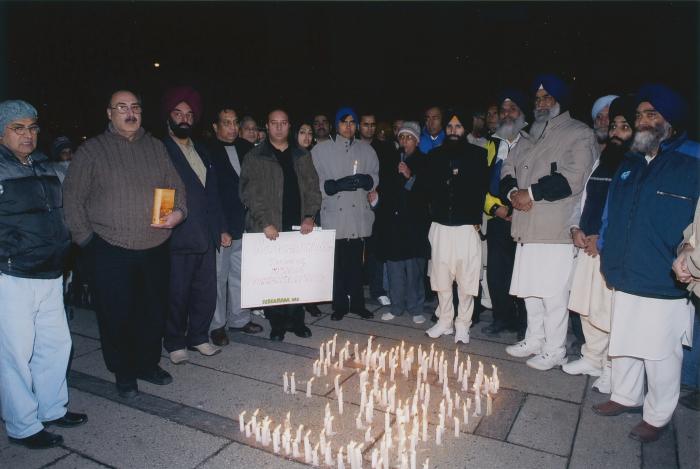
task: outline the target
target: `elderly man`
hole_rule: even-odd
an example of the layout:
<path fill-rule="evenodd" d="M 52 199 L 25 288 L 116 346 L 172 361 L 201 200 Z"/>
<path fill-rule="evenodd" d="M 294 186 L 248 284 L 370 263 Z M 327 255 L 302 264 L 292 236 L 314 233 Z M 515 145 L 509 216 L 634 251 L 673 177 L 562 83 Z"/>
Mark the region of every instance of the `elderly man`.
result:
<path fill-rule="evenodd" d="M 428 237 L 431 247 L 431 260 L 428 271 L 432 289 L 437 292 L 439 304 L 436 313 L 439 322 L 425 332 L 432 338 L 455 333 L 454 342 L 469 343 L 469 332 L 474 306 L 474 298 L 478 293 L 482 251 L 479 233 L 485 197 L 488 187 L 488 170 L 486 150 L 467 142 L 465 125 L 471 124 L 471 116 L 458 110 L 452 110 L 447 113 L 446 139 L 442 146 L 434 150 L 428 158 L 428 186 L 431 222 Z M 455 320 L 453 298 L 453 284 L 456 280 L 459 301 L 457 317 Z"/>
<path fill-rule="evenodd" d="M 569 231 L 585 182 L 598 155 L 592 130 L 583 123 L 572 118 L 566 110 L 569 92 L 567 85 L 556 76 L 543 74 L 534 81 L 532 93 L 535 97 L 534 123 L 503 164 L 500 183 L 501 201 L 509 200 L 514 209 L 511 232 L 517 244 L 510 293 L 525 299 L 527 311 L 527 327 L 525 339 L 506 348 L 508 354 L 518 357 L 534 356 L 526 362 L 528 366 L 540 370 L 547 370 L 566 363 L 565 341 L 567 332 L 569 281 L 574 259 L 574 249 Z"/>
<path fill-rule="evenodd" d="M 138 393 L 137 378 L 162 386 L 171 382 L 173 377 L 159 366 L 165 318 L 167 314 L 169 271 L 169 252 L 168 243 L 172 230 L 185 219 L 187 213 L 185 188 L 162 142 L 146 133 L 142 126 L 142 106 L 139 98 L 132 91 L 120 90 L 111 95 L 106 112 L 109 122 L 106 132 L 86 141 L 77 151 L 64 183 L 64 203 L 67 223 L 74 242 L 85 248 L 92 259 L 96 307 L 103 356 L 108 369 L 116 375 L 116 386 L 121 397 L 133 397 Z M 175 190 L 174 210 L 160 224 L 151 224 L 154 194 L 156 188 L 171 188 Z"/>
<path fill-rule="evenodd" d="M 529 102 L 523 93 L 515 89 L 506 89 L 501 92 L 499 98 L 499 121 L 496 130 L 490 138 L 494 146 L 490 172 L 490 182 L 484 210 L 491 216 L 487 223 L 487 283 L 492 304 L 493 322 L 481 330 L 488 335 L 497 336 L 504 330 L 517 331 L 520 339 L 524 338 L 526 318 L 524 301 L 509 294 L 516 246 L 511 234 L 512 207 L 498 198 L 501 169 L 504 162 L 521 139 L 521 130 L 526 127 L 525 115 Z"/>
<path fill-rule="evenodd" d="M 602 152 L 608 142 L 608 133 L 610 121 L 609 112 L 610 103 L 619 96 L 616 95 L 606 95 L 597 99 L 592 106 L 591 115 L 593 122 L 593 128 L 595 137 L 600 151 Z"/>
<path fill-rule="evenodd" d="M 336 238 L 333 287 L 332 320 L 341 320 L 349 311 L 365 319 L 373 317 L 372 313 L 365 308 L 362 277 L 362 266 L 365 240 L 371 235 L 374 218 L 368 199 L 368 193 L 377 186 L 379 167 L 377 156 L 372 146 L 361 140 L 355 138 L 358 120 L 357 114 L 351 108 L 343 107 L 336 114 L 335 125 L 338 132 L 335 139 L 319 143 L 312 150 L 313 162 L 318 174 L 322 194 L 321 221 L 323 229 L 336 229 Z"/>
<path fill-rule="evenodd" d="M 441 109 L 437 105 L 429 108 L 425 111 L 424 122 L 425 125 L 421 134 L 419 145 L 419 149 L 426 154 L 434 148 L 440 147 L 445 139 L 445 131 L 443 128 L 443 115 Z"/>
<path fill-rule="evenodd" d="M 561 368 L 565 372 L 573 375 L 584 374 L 599 376 L 592 387 L 602 393 L 610 393 L 611 364 L 607 357 L 610 323 L 610 312 L 612 305 L 612 291 L 607 287 L 600 271 L 600 259 L 597 248 L 598 235 L 602 221 L 602 215 L 610 183 L 632 142 L 635 113 L 635 106 L 630 96 L 613 100 L 609 107 L 610 123 L 609 140 L 596 163 L 586 185 L 585 198 L 582 202 L 582 211 L 580 219 L 571 229 L 572 238 L 575 246 L 579 248 L 575 266 L 569 304 L 569 309 L 580 314 L 585 342 L 581 349 L 581 358 L 567 363 Z"/>
<path fill-rule="evenodd" d="M 188 218 L 174 229 L 170 242 L 170 284 L 169 307 L 165 331 L 164 346 L 174 364 L 180 364 L 189 360 L 187 349 L 195 350 L 206 357 L 220 352 L 220 348 L 209 343 L 209 328 L 216 305 L 216 253 L 220 247 L 230 247 L 232 240 L 231 235 L 226 231 L 214 168 L 205 147 L 191 138 L 193 126 L 201 117 L 202 110 L 201 97 L 197 91 L 187 86 L 168 88 L 163 98 L 162 112 L 167 118 L 167 136 L 162 140 L 188 194 Z"/>
<path fill-rule="evenodd" d="M 643 420 L 631 430 L 629 437 L 644 442 L 656 441 L 671 418 L 679 397 L 682 356 L 682 344 L 689 344 L 693 319 L 687 290 L 675 280 L 671 267 L 685 228 L 691 223 L 700 192 L 700 158 L 687 154 L 689 146 L 683 131 L 687 112 L 685 103 L 679 95 L 663 85 L 648 85 L 641 88 L 637 95 L 635 134 L 630 153 L 624 160 L 611 183 L 608 196 L 607 213 L 602 229 L 601 269 L 609 286 L 614 289 L 609 354 L 612 359 L 612 395 L 608 402 L 594 406 L 596 413 L 606 416 L 642 410 Z M 647 392 L 645 396 L 645 375 Z"/>
<path fill-rule="evenodd" d="M 329 118 L 326 114 L 322 113 L 318 113 L 313 116 L 313 122 L 312 120 L 314 140 L 316 144 L 330 139 L 330 123 Z"/>
<path fill-rule="evenodd" d="M 231 246 L 222 246 L 217 253 L 217 302 L 215 312 L 210 327 L 210 335 L 213 345 L 224 346 L 229 343 L 226 326 L 233 331 L 254 334 L 262 332 L 262 327 L 251 320 L 250 310 L 240 308 L 241 290 L 241 255 L 245 208 L 239 198 L 239 180 L 243 158 L 254 146 L 238 135 L 238 119 L 236 111 L 229 107 L 222 107 L 217 113 L 212 126 L 216 136 L 208 143 L 208 149 L 218 182 L 218 190 L 225 222 L 225 231 L 232 236 Z"/>
<path fill-rule="evenodd" d="M 301 235 L 309 234 L 315 226 L 314 218 L 319 209 L 321 202 L 318 179 L 314 166 L 308 151 L 289 142 L 290 123 L 286 111 L 278 109 L 269 113 L 266 126 L 269 138 L 251 151 L 245 160 L 241 172 L 240 189 L 241 199 L 248 208 L 246 216 L 246 227 L 248 232 L 258 233 L 262 232 L 268 239 L 274 241 L 279 235 L 279 231 L 291 231 L 293 226 L 300 225 Z M 271 328 L 270 339 L 274 341 L 282 341 L 287 330 L 300 337 L 307 338 L 311 336 L 311 330 L 304 325 L 304 310 L 300 304 L 292 304 L 264 308 L 266 317 L 270 322 Z"/>
<path fill-rule="evenodd" d="M 63 438 L 44 429 L 51 424 L 63 427 L 74 427 L 87 421 L 87 415 L 67 411 L 68 397 L 66 374 L 71 347 L 71 340 L 63 304 L 62 274 L 71 239 L 63 220 L 61 185 L 55 172 L 47 166 L 48 158 L 36 150 L 39 130 L 37 110 L 30 104 L 22 100 L 0 101 L 0 240 L 0 389 L 0 407 L 10 441 L 32 449 L 46 448 L 63 444 Z"/>

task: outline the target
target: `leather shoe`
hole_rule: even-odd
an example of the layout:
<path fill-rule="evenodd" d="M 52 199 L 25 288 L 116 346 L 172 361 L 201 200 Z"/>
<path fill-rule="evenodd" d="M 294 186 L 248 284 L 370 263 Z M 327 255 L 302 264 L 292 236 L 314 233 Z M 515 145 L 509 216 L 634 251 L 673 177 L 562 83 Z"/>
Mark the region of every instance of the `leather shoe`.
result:
<path fill-rule="evenodd" d="M 54 447 L 63 444 L 63 436 L 55 434 L 42 429 L 42 430 L 28 437 L 22 438 L 17 438 L 9 437 L 9 441 L 12 443 L 24 446 L 30 449 L 44 449 Z"/>
<path fill-rule="evenodd" d="M 225 327 L 221 327 L 213 330 L 209 333 L 213 344 L 220 347 L 228 345 L 230 342 L 228 337 L 226 333 Z"/>
<path fill-rule="evenodd" d="M 628 436 L 633 439 L 639 441 L 643 443 L 647 443 L 652 442 L 658 440 L 661 435 L 666 427 L 657 427 L 653 426 L 643 420 L 634 427 L 631 431 Z"/>
<path fill-rule="evenodd" d="M 641 413 L 643 407 L 625 406 L 623 405 L 611 400 L 606 402 L 592 406 L 593 411 L 597 414 L 603 416 L 615 416 L 620 415 L 624 413 Z"/>
<path fill-rule="evenodd" d="M 331 320 L 334 321 L 338 321 L 342 320 L 346 313 L 334 311 L 331 316 Z"/>
<path fill-rule="evenodd" d="M 374 314 L 365 308 L 361 308 L 363 309 L 356 310 L 351 312 L 359 316 L 360 318 L 365 319 L 370 319 L 374 317 Z"/>
<path fill-rule="evenodd" d="M 316 304 L 306 304 L 305 307 L 306 312 L 313 317 L 319 317 L 323 314 Z"/>
<path fill-rule="evenodd" d="M 160 366 L 156 365 L 152 370 L 144 372 L 137 374 L 137 378 L 157 385 L 166 385 L 172 383 L 172 377 L 167 371 L 163 370 Z"/>
<path fill-rule="evenodd" d="M 263 327 L 251 321 L 242 327 L 237 328 L 235 327 L 229 327 L 230 331 L 247 333 L 248 334 L 256 334 L 262 331 Z"/>
<path fill-rule="evenodd" d="M 273 341 L 280 342 L 284 340 L 285 332 L 283 331 L 280 332 L 276 331 L 272 331 L 270 334 L 270 340 Z"/>
<path fill-rule="evenodd" d="M 44 426 L 56 425 L 56 426 L 64 428 L 69 428 L 78 426 L 83 424 L 87 422 L 88 418 L 86 414 L 82 413 L 76 413 L 68 411 L 63 417 L 49 421 L 43 422 Z"/>
<path fill-rule="evenodd" d="M 128 399 L 135 397 L 138 393 L 138 388 L 136 379 L 130 380 L 121 380 L 117 379 L 116 386 L 119 396 L 123 398 Z"/>
<path fill-rule="evenodd" d="M 293 330 L 294 334 L 298 337 L 303 338 L 308 338 L 312 336 L 312 332 L 309 328 L 305 326 L 301 326 Z"/>

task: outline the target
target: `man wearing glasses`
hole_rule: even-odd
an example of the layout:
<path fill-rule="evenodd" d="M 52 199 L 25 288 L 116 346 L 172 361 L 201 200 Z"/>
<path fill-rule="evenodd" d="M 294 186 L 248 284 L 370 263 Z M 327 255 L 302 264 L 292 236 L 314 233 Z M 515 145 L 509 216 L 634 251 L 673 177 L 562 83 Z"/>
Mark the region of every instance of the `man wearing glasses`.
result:
<path fill-rule="evenodd" d="M 336 229 L 336 241 L 334 267 L 332 314 L 331 320 L 341 320 L 349 311 L 365 319 L 374 317 L 365 307 L 362 277 L 363 254 L 365 240 L 371 235 L 374 216 L 368 198 L 368 193 L 378 185 L 379 164 L 375 150 L 367 143 L 355 137 L 358 121 L 358 117 L 354 110 L 348 107 L 342 107 L 336 114 L 335 125 L 337 132 L 335 139 L 327 140 L 316 145 L 312 150 L 313 161 L 318 173 L 322 196 L 321 213 L 321 221 L 323 229 Z"/>
<path fill-rule="evenodd" d="M 73 241 L 85 249 L 92 260 L 97 313 L 103 355 L 107 368 L 115 374 L 119 395 L 129 399 L 137 394 L 137 378 L 159 385 L 169 384 L 173 378 L 159 367 L 162 337 L 168 302 L 169 256 L 168 241 L 172 229 L 184 220 L 187 213 L 185 188 L 162 143 L 142 129 L 142 107 L 139 99 L 132 91 L 121 90 L 112 94 L 106 110 L 109 123 L 105 132 L 86 141 L 77 151 L 64 182 L 66 221 L 71 232 Z M 150 224 L 155 188 L 175 189 L 174 209 L 161 224 Z"/>
<path fill-rule="evenodd" d="M 514 210 L 512 217 L 511 233 L 517 244 L 510 293 L 525 300 L 527 312 L 527 328 L 524 340 L 505 348 L 510 356 L 523 357 L 535 355 L 526 362 L 528 366 L 540 370 L 547 370 L 567 362 L 565 345 L 568 319 L 569 278 L 574 264 L 574 250 L 570 233 L 578 208 L 585 183 L 598 153 L 593 132 L 587 125 L 570 117 L 567 107 L 569 98 L 568 86 L 559 78 L 553 75 L 541 75 L 533 82 L 532 93 L 535 98 L 534 121 L 528 135 L 524 135 L 503 163 L 500 183 L 501 201 L 511 203 Z"/>
<path fill-rule="evenodd" d="M 66 373 L 71 347 L 71 340 L 63 304 L 63 286 L 62 277 L 65 259 L 70 245 L 70 237 L 63 220 L 61 186 L 56 173 L 47 165 L 48 157 L 36 151 L 39 129 L 36 109 L 26 101 L 14 100 L 0 103 L 0 247 L 0 381 L 0 396 L 2 415 L 10 441 L 32 449 L 49 448 L 63 443 L 63 437 L 43 429 L 52 424 L 63 427 L 73 427 L 88 421 L 85 414 L 67 412 L 68 396 Z"/>

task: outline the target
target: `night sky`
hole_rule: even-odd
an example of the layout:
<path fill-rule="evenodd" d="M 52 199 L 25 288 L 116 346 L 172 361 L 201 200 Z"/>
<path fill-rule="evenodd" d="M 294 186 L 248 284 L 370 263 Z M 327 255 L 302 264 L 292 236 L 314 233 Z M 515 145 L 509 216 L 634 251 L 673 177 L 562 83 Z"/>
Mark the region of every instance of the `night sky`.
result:
<path fill-rule="evenodd" d="M 289 109 L 293 120 L 305 118 L 318 109 L 332 113 L 344 103 L 376 112 L 381 121 L 401 116 L 418 120 L 426 106 L 434 104 L 484 108 L 502 86 L 511 85 L 526 89 L 537 72 L 557 72 L 574 85 L 573 114 L 589 123 L 591 103 L 602 94 L 632 92 L 643 82 L 660 81 L 673 86 L 693 103 L 698 103 L 699 6 L 697 2 L 491 3 L 244 3 L 124 2 L 42 3 L 25 1 L 0 3 L 0 58 L 6 66 L 0 68 L 0 99 L 21 98 L 32 102 L 40 111 L 42 145 L 61 132 L 76 138 L 93 135 L 104 130 L 106 102 L 112 89 L 132 88 L 143 94 L 145 128 L 158 132 L 164 127 L 159 108 L 161 94 L 168 85 L 191 84 L 202 92 L 207 115 L 220 103 L 229 103 L 242 113 L 262 117 L 274 106 Z M 690 133 L 697 138 L 697 112 Z"/>

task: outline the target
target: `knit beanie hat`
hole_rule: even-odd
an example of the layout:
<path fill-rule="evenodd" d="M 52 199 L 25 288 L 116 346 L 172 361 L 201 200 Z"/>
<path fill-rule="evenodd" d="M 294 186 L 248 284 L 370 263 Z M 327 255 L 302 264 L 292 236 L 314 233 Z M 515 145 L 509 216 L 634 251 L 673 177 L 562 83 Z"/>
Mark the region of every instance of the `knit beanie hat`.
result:
<path fill-rule="evenodd" d="M 198 122 L 202 114 L 202 102 L 200 94 L 196 90 L 189 86 L 180 86 L 178 87 L 171 87 L 164 94 L 162 102 L 162 108 L 163 116 L 167 119 L 171 111 L 181 102 L 186 102 L 190 107 L 194 115 L 194 121 Z"/>
<path fill-rule="evenodd" d="M 683 128 L 688 112 L 687 106 L 682 97 L 673 90 L 661 84 L 648 84 L 641 87 L 636 96 L 636 105 L 646 101 L 651 103 L 654 107 L 672 126 L 675 129 Z"/>
<path fill-rule="evenodd" d="M 498 102 L 499 108 L 505 100 L 509 100 L 515 103 L 519 107 L 521 112 L 525 115 L 529 114 L 529 109 L 531 105 L 531 101 L 520 91 L 516 89 L 512 88 L 508 88 L 501 91 L 498 96 Z"/>
<path fill-rule="evenodd" d="M 359 120 L 355 111 L 350 107 L 341 107 L 337 112 L 335 118 L 335 125 L 337 129 L 339 122 L 348 116 L 352 116 L 354 121 L 358 124 Z"/>
<path fill-rule="evenodd" d="M 410 134 L 418 141 L 420 141 L 420 135 L 421 131 L 418 123 L 414 121 L 405 121 L 401 127 L 398 132 L 397 137 L 404 133 Z"/>
<path fill-rule="evenodd" d="M 607 95 L 599 98 L 595 101 L 592 107 L 591 115 L 593 120 L 595 120 L 597 116 L 605 107 L 610 105 L 612 101 L 619 97 L 616 95 Z"/>
<path fill-rule="evenodd" d="M 27 118 L 36 120 L 38 116 L 37 110 L 32 105 L 25 101 L 21 100 L 7 100 L 0 103 L 0 132 L 3 132 L 5 128 L 13 121 Z"/>
<path fill-rule="evenodd" d="M 623 116 L 630 127 L 634 128 L 636 117 L 636 103 L 632 96 L 624 96 L 614 99 L 609 106 L 609 116 L 610 122 L 613 122 L 614 118 L 618 116 Z"/>
<path fill-rule="evenodd" d="M 554 97 L 561 107 L 562 111 L 569 106 L 570 90 L 568 85 L 560 78 L 552 74 L 541 74 L 534 81 L 531 90 L 533 97 L 541 87 Z"/>
<path fill-rule="evenodd" d="M 52 142 L 51 147 L 51 155 L 54 159 L 65 149 L 73 147 L 69 138 L 65 136 L 59 136 Z"/>

